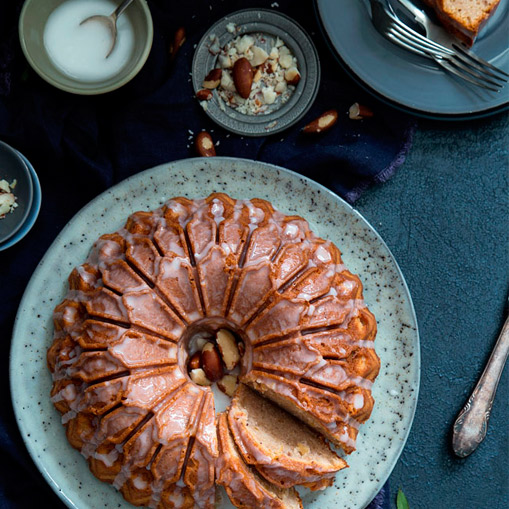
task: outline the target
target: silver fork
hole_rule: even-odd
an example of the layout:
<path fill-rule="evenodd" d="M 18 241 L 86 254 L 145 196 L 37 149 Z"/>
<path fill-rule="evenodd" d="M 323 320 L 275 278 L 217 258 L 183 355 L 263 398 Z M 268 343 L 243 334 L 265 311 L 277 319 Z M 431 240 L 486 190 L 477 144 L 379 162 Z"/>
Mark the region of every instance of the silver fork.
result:
<path fill-rule="evenodd" d="M 457 57 L 454 51 L 428 39 L 402 22 L 396 15 L 386 0 L 369 0 L 371 7 L 371 18 L 374 26 L 384 37 L 406 49 L 424 57 L 432 59 L 439 65 L 451 73 L 477 86 L 496 92 L 504 85 L 474 68 Z"/>
<path fill-rule="evenodd" d="M 438 24 L 423 10 L 418 7 L 410 0 L 397 0 L 397 2 L 413 15 L 415 20 L 424 30 L 427 38 L 450 49 L 455 51 L 458 57 L 467 63 L 484 72 L 489 76 L 507 82 L 507 78 L 509 78 L 509 74 L 474 53 L 463 45 L 453 36 L 446 31 L 443 27 Z"/>

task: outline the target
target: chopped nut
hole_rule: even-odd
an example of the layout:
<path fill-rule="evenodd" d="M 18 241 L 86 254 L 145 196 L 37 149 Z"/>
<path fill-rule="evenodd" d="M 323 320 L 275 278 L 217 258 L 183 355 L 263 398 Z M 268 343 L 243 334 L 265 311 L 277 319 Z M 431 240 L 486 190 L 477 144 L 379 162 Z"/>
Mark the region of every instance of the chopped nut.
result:
<path fill-rule="evenodd" d="M 355 120 L 361 120 L 361 119 L 373 117 L 374 114 L 372 110 L 366 106 L 362 105 L 358 103 L 354 103 L 349 109 L 349 118 Z"/>
<path fill-rule="evenodd" d="M 179 27 L 176 31 L 172 42 L 169 49 L 170 55 L 170 61 L 174 60 L 179 50 L 182 46 L 186 40 L 186 32 L 184 27 Z"/>
<path fill-rule="evenodd" d="M 338 115 L 336 110 L 332 109 L 327 111 L 323 113 L 317 118 L 305 126 L 302 131 L 307 134 L 315 134 L 320 133 L 326 131 L 332 127 L 337 121 Z"/>
<path fill-rule="evenodd" d="M 217 382 L 218 388 L 224 393 L 230 397 L 234 397 L 233 396 L 238 386 L 238 377 L 235 375 L 225 375 L 221 380 Z"/>
<path fill-rule="evenodd" d="M 249 35 L 243 35 L 237 43 L 236 46 L 238 53 L 244 53 L 247 51 L 254 45 L 255 41 L 253 37 Z"/>
<path fill-rule="evenodd" d="M 220 329 L 217 333 L 216 339 L 218 347 L 224 363 L 227 369 L 231 371 L 239 364 L 240 360 L 240 355 L 236 340 L 233 334 L 229 330 L 225 329 Z"/>
<path fill-rule="evenodd" d="M 195 141 L 195 147 L 197 152 L 200 156 L 207 157 L 215 156 L 216 152 L 212 138 L 208 132 L 202 131 L 198 135 Z"/>
<path fill-rule="evenodd" d="M 214 89 L 218 87 L 221 81 L 222 74 L 222 70 L 218 68 L 214 69 L 212 69 L 205 78 L 205 79 L 203 83 L 203 87 L 209 89 Z"/>
<path fill-rule="evenodd" d="M 301 78 L 301 76 L 299 72 L 296 67 L 292 67 L 285 71 L 285 79 L 289 85 L 291 85 L 296 86 L 299 82 Z"/>
<path fill-rule="evenodd" d="M 268 59 L 268 55 L 266 51 L 264 49 L 257 46 L 253 46 L 252 51 L 253 56 L 249 60 L 252 66 L 255 67 L 262 64 Z"/>
<path fill-rule="evenodd" d="M 212 385 L 212 383 L 207 377 L 204 370 L 202 368 L 199 368 L 191 370 L 189 374 L 192 381 L 201 386 L 208 386 Z"/>
<path fill-rule="evenodd" d="M 196 97 L 201 101 L 205 100 L 206 101 L 212 99 L 213 95 L 212 91 L 209 89 L 201 89 L 196 93 Z"/>
<path fill-rule="evenodd" d="M 190 358 L 188 364 L 188 369 L 189 371 L 200 368 L 201 362 L 201 352 L 198 351 L 193 354 Z"/>

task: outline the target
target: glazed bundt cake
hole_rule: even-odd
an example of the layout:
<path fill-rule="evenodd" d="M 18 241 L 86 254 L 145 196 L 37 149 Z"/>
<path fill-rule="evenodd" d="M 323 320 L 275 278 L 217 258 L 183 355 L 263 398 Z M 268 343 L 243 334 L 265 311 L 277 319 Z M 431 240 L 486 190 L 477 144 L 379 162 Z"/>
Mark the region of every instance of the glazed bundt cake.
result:
<path fill-rule="evenodd" d="M 494 14 L 501 0 L 424 0 L 425 3 L 434 8 L 437 15 L 441 22 L 448 31 L 469 46 L 473 45 L 477 36 L 490 17 Z"/>
<path fill-rule="evenodd" d="M 327 440 L 347 453 L 353 452 L 359 426 L 369 418 L 373 407 L 371 388 L 381 366 L 374 349 L 377 322 L 364 303 L 360 279 L 347 270 L 335 245 L 316 236 L 302 217 L 285 215 L 262 199 L 238 200 L 216 193 L 201 201 L 175 197 L 155 211 L 132 213 L 122 230 L 99 237 L 86 261 L 70 273 L 68 295 L 54 310 L 54 341 L 48 351 L 48 365 L 53 377 L 52 400 L 62 417 L 69 443 L 87 458 L 92 473 L 101 480 L 113 484 L 131 504 L 162 508 L 214 508 L 217 484 L 224 486 L 233 504 L 239 507 L 302 508 L 296 485 L 320 490 L 332 484 L 335 473 L 348 465 L 328 444 Z M 212 384 L 233 399 L 225 413 L 216 412 Z"/>

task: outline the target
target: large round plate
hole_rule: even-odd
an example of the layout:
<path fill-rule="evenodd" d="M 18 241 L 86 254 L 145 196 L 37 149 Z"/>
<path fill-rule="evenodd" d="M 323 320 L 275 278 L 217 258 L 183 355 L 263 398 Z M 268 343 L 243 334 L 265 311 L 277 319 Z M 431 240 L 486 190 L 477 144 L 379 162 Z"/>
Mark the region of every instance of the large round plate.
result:
<path fill-rule="evenodd" d="M 417 400 L 420 374 L 420 354 L 416 318 L 407 286 L 395 260 L 384 242 L 362 216 L 341 199 L 317 183 L 280 167 L 242 159 L 216 157 L 184 160 L 162 165 L 133 176 L 102 194 L 81 210 L 62 231 L 46 253 L 27 286 L 16 318 L 11 347 L 10 372 L 12 399 L 18 424 L 30 454 L 48 482 L 69 507 L 96 509 L 108 502 L 109 507 L 130 507 L 110 485 L 99 481 L 90 472 L 84 458 L 67 443 L 60 416 L 50 401 L 51 377 L 46 365 L 46 352 L 52 341 L 52 310 L 65 296 L 68 275 L 74 267 L 84 261 L 93 243 L 101 234 L 114 231 L 123 226 L 128 215 L 134 211 L 155 209 L 173 196 L 204 197 L 214 191 L 222 191 L 241 199 L 259 197 L 269 200 L 285 213 L 299 214 L 307 218 L 316 233 L 335 242 L 342 251 L 344 260 L 351 271 L 359 274 L 364 283 L 366 302 L 377 318 L 379 326 L 376 347 L 382 363 L 381 371 L 372 391 L 376 402 L 371 419 L 361 429 L 358 440 L 358 450 L 348 457 L 350 468 L 338 475 L 334 487 L 321 492 L 305 492 L 304 499 L 305 508 L 363 508 L 374 497 L 388 477 L 403 448 L 412 423 Z"/>
<path fill-rule="evenodd" d="M 316 10 L 327 39 L 343 67 L 365 88 L 380 99 L 394 106 L 425 117 L 456 120 L 490 115 L 506 108 L 509 102 L 509 85 L 497 93 L 484 90 L 452 76 L 444 71 L 433 62 L 400 48 L 380 35 L 372 25 L 366 6 L 368 0 L 315 0 Z M 501 0 L 499 7 L 482 31 L 473 48 L 476 54 L 509 73 L 509 52 L 507 32 L 507 24 L 509 9 L 509 0 Z M 390 0 L 396 9 L 398 4 L 397 0 Z"/>

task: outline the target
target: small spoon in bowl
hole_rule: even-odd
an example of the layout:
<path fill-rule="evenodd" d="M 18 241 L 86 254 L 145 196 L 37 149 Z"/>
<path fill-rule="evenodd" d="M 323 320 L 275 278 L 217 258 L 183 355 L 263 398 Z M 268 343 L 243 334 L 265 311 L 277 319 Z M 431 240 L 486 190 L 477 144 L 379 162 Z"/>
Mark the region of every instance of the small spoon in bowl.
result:
<path fill-rule="evenodd" d="M 110 48 L 105 58 L 108 58 L 113 51 L 116 44 L 117 36 L 117 19 L 134 0 L 124 0 L 115 10 L 112 14 L 108 16 L 104 15 L 94 15 L 87 18 L 81 21 L 80 25 L 93 21 L 99 22 L 104 24 L 108 29 L 110 31 L 112 40 Z"/>

